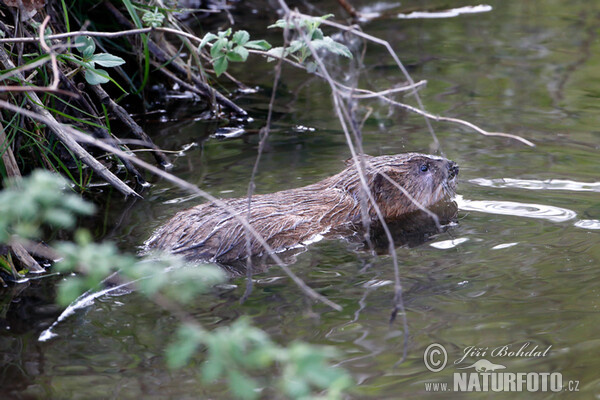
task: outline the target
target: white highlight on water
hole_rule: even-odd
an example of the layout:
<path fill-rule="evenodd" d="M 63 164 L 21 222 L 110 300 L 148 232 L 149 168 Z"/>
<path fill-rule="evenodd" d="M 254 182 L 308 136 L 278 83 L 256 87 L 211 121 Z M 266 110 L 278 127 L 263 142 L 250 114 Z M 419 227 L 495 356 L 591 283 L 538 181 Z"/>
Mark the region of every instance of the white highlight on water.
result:
<path fill-rule="evenodd" d="M 431 243 L 430 246 L 439 249 L 450 249 L 456 247 L 461 244 L 468 241 L 470 239 L 468 238 L 458 238 L 456 239 L 448 240 Z"/>
<path fill-rule="evenodd" d="M 506 201 L 480 200 L 466 200 L 461 195 L 457 195 L 455 200 L 460 210 L 469 211 L 478 211 L 492 214 L 507 215 L 539 219 L 545 219 L 554 222 L 564 222 L 575 218 L 577 214 L 573 211 L 568 209 L 541 204 L 525 203 Z"/>
<path fill-rule="evenodd" d="M 478 5 L 474 6 L 468 6 L 445 10 L 441 11 L 431 12 L 422 12 L 418 11 L 407 14 L 399 14 L 396 16 L 400 19 L 424 19 L 447 18 L 456 17 L 463 14 L 471 14 L 489 12 L 493 10 L 492 6 L 488 5 Z"/>

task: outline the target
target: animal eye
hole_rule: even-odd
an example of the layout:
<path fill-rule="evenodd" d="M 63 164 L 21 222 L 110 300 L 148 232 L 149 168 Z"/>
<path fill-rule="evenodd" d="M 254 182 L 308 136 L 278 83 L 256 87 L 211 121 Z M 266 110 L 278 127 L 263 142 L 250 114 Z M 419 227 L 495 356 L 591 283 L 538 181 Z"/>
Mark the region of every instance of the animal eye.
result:
<path fill-rule="evenodd" d="M 420 170 L 423 172 L 429 171 L 428 170 L 429 168 L 427 164 L 424 164 L 420 166 Z"/>

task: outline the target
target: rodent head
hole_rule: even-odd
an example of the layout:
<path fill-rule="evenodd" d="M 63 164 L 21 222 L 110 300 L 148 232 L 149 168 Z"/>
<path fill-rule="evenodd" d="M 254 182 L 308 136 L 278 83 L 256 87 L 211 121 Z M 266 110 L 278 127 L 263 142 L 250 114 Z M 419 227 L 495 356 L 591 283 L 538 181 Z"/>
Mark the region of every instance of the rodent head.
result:
<path fill-rule="evenodd" d="M 428 208 L 437 203 L 453 196 L 455 192 L 458 169 L 457 164 L 445 158 L 415 153 L 409 153 L 392 156 L 373 157 L 368 160 L 373 168 L 369 168 L 370 186 L 371 190 L 377 204 L 386 218 L 391 219 L 419 209 L 418 203 L 423 207 Z"/>

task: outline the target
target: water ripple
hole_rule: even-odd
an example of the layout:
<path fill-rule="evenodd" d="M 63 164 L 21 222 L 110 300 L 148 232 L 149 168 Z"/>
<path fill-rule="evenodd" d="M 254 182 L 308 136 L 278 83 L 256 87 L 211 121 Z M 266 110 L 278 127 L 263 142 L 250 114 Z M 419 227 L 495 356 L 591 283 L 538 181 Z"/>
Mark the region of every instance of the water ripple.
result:
<path fill-rule="evenodd" d="M 597 230 L 595 229 L 600 229 L 600 220 L 599 220 L 593 219 L 595 220 L 580 220 L 578 221 L 574 224 L 576 227 L 588 229 L 592 229 Z"/>
<path fill-rule="evenodd" d="M 488 12 L 493 10 L 492 6 L 488 5 L 478 5 L 476 6 L 468 6 L 450 9 L 441 11 L 427 12 L 421 12 L 417 11 L 406 14 L 398 14 L 396 18 L 403 19 L 424 19 L 443 18 L 447 18 L 456 17 L 462 14 L 470 14 Z"/>
<path fill-rule="evenodd" d="M 594 182 L 590 183 L 559 179 L 538 180 L 516 179 L 509 178 L 493 179 L 478 178 L 469 180 L 469 182 L 485 187 L 504 188 L 516 188 L 534 190 L 555 190 L 578 191 L 585 191 L 600 192 L 600 182 Z"/>
<path fill-rule="evenodd" d="M 456 239 L 441 241 L 433 243 L 430 244 L 430 246 L 435 248 L 442 249 L 450 249 L 455 247 L 469 240 L 468 238 L 456 238 Z"/>
<path fill-rule="evenodd" d="M 544 219 L 554 222 L 564 222 L 575 218 L 577 214 L 573 211 L 568 209 L 540 204 L 512 202 L 508 201 L 476 200 L 465 200 L 462 196 L 457 195 L 455 200 L 460 210 L 467 211 L 478 211 L 493 214 L 508 215 L 531 218 Z"/>

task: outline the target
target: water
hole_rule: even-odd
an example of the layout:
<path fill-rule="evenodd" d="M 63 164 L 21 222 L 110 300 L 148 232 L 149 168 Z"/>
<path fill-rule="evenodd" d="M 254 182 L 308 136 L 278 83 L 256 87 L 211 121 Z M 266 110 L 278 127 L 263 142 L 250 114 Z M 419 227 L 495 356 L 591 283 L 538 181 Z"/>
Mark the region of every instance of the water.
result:
<path fill-rule="evenodd" d="M 407 360 L 394 368 L 404 349 L 401 323 L 388 324 L 392 307 L 394 273 L 389 255 L 372 256 L 343 241 L 323 240 L 297 256 L 291 268 L 311 286 L 345 308 L 339 313 L 305 299 L 295 285 L 277 267 L 255 277 L 255 289 L 246 303 L 238 304 L 245 287 L 242 279 L 232 280 L 231 287 L 206 296 L 188 310 L 207 327 L 223 326 L 245 314 L 281 344 L 298 339 L 337 347 L 341 352 L 339 363 L 353 373 L 357 385 L 350 398 L 446 398 L 449 394 L 426 392 L 426 382 L 451 382 L 457 369 L 453 362 L 462 358 L 465 349 L 480 348 L 480 354 L 466 357 L 463 367 L 483 358 L 506 367 L 502 372 L 560 372 L 566 386 L 569 380 L 579 381 L 579 392 L 537 393 L 544 398 L 600 398 L 599 355 L 600 201 L 600 131 L 597 127 L 600 91 L 598 2 L 543 1 L 489 1 L 492 11 L 438 19 L 401 19 L 393 16 L 403 11 L 448 9 L 447 2 L 404 2 L 402 10 L 393 3 L 365 3 L 364 12 L 392 8 L 388 16 L 363 24 L 364 31 L 390 41 L 415 79 L 429 81 L 421 93 L 426 109 L 439 115 L 465 119 L 485 129 L 521 135 L 537 144 L 534 149 L 509 139 L 484 137 L 465 128 L 445 123 L 433 123 L 445 155 L 459 164 L 459 224 L 416 247 L 398 249 L 409 331 Z M 40 343 L 37 336 L 56 319 L 60 311 L 51 304 L 53 285 L 37 281 L 20 295 L 5 293 L 1 347 L 3 394 L 16 398 L 228 398 L 223 388 L 202 386 L 192 368 L 168 372 L 162 353 L 177 323 L 173 317 L 135 293 L 102 297 L 55 326 L 53 339 Z M 350 154 L 331 106 L 329 91 L 320 80 L 285 67 L 275 109 L 274 130 L 262 158 L 256 182 L 258 193 L 267 193 L 314 182 L 339 171 Z M 237 121 L 222 124 L 194 121 L 194 105 L 184 104 L 179 116 L 150 117 L 146 125 L 161 147 L 177 151 L 188 148 L 176 161 L 174 173 L 221 197 L 244 196 L 257 152 L 257 130 L 264 122 L 272 85 L 272 65 L 253 58 L 247 66 L 233 65 L 231 72 L 239 79 L 260 90 L 254 94 L 239 94 L 236 101 L 256 120 L 244 126 L 247 136 L 228 140 L 210 138 L 217 127 L 239 128 Z M 117 242 L 131 252 L 158 226 L 177 211 L 202 201 L 159 179 L 141 202 L 125 204 L 112 195 L 95 232 Z M 375 155 L 415 151 L 428 152 L 432 142 L 422 118 L 367 99 L 360 105 L 371 109 L 363 129 L 365 152 Z M 370 45 L 360 86 L 382 90 L 404 81 L 384 49 Z M 256 37 L 274 19 L 250 12 L 254 3 L 234 6 L 233 17 Z M 445 346 L 449 363 L 441 373 L 428 371 L 423 360 L 425 349 L 434 342 Z M 527 343 L 549 352 L 543 357 L 492 357 L 492 350 L 506 345 L 514 352 Z M 314 2 L 312 13 L 341 13 L 332 2 Z M 272 42 L 279 40 L 276 31 L 263 33 Z M 484 398 L 495 396 L 485 392 L 468 396 Z M 507 394 L 528 399 L 528 392 Z"/>

